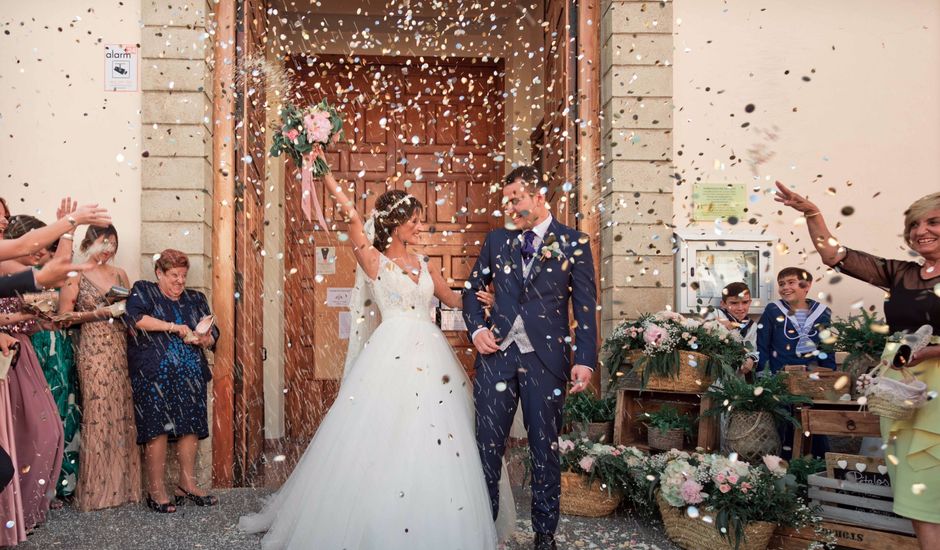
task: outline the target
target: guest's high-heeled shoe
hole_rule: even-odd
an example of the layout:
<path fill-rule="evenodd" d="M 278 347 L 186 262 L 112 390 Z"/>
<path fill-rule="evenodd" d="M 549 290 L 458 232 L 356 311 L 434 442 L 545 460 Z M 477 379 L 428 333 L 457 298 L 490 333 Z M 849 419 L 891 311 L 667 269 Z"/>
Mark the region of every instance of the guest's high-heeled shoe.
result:
<path fill-rule="evenodd" d="M 176 507 L 173 503 L 169 502 L 165 503 L 158 503 L 154 500 L 150 494 L 148 493 L 146 501 L 148 507 L 156 512 L 161 513 L 173 513 L 177 512 Z"/>
<path fill-rule="evenodd" d="M 178 485 L 176 488 L 184 494 L 175 496 L 177 505 L 182 505 L 187 499 L 198 506 L 214 506 L 219 504 L 219 499 L 213 495 L 208 495 L 202 496 L 196 495 L 187 491 Z"/>

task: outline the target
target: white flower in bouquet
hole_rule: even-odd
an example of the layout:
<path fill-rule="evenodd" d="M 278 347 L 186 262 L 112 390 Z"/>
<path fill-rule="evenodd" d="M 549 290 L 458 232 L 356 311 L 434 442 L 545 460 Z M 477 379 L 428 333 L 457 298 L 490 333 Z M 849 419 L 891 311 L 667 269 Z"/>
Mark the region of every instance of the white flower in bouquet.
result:
<path fill-rule="evenodd" d="M 575 445 L 574 441 L 559 438 L 558 447 L 560 453 L 565 454 L 575 449 Z"/>
<path fill-rule="evenodd" d="M 682 315 L 674 311 L 670 310 L 664 310 L 652 315 L 656 320 L 665 321 L 672 321 L 680 323 L 685 319 Z"/>
<path fill-rule="evenodd" d="M 709 477 L 717 483 L 720 484 L 728 483 L 733 485 L 750 476 L 750 465 L 746 462 L 734 460 L 721 456 L 716 456 L 709 466 Z"/>
<path fill-rule="evenodd" d="M 672 506 L 679 507 L 692 503 L 686 501 L 683 494 L 690 495 L 692 486 L 688 486 L 684 492 L 683 485 L 690 480 L 694 482 L 701 488 L 701 484 L 697 482 L 701 477 L 701 472 L 687 461 L 683 459 L 677 459 L 668 463 L 663 471 L 660 481 L 660 486 L 662 494 L 666 501 Z"/>
<path fill-rule="evenodd" d="M 771 473 L 777 477 L 782 477 L 786 475 L 788 465 L 786 461 L 775 455 L 764 455 L 762 458 L 764 464 Z"/>
<path fill-rule="evenodd" d="M 594 443 L 588 450 L 588 453 L 594 456 L 599 456 L 612 454 L 616 450 L 615 447 L 598 443 Z"/>
<path fill-rule="evenodd" d="M 702 324 L 701 322 L 695 319 L 691 318 L 683 318 L 681 323 L 682 327 L 688 330 L 694 330 L 700 327 Z"/>

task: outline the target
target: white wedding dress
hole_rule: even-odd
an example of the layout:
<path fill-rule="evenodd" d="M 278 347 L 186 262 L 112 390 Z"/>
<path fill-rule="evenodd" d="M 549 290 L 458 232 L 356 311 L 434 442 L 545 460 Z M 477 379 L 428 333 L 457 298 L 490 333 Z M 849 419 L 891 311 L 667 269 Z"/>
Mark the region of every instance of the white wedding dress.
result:
<path fill-rule="evenodd" d="M 369 550 L 485 550 L 497 547 L 497 534 L 475 439 L 471 384 L 446 339 L 430 317 L 434 283 L 424 260 L 417 284 L 383 254 L 376 280 L 366 283 L 382 318 L 356 358 L 348 363 L 338 396 L 288 480 L 257 514 L 241 517 L 238 528 L 248 532 L 267 531 L 261 543 L 264 549 Z M 501 486 L 500 539 L 512 532 L 515 511 L 507 482 Z"/>

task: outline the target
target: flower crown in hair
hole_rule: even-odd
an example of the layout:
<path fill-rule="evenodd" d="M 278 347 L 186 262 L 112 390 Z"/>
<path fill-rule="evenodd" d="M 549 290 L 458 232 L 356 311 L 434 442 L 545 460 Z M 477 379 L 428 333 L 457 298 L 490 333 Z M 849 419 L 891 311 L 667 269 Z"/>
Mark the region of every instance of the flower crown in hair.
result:
<path fill-rule="evenodd" d="M 373 211 L 373 217 L 386 217 L 396 210 L 399 207 L 406 203 L 410 203 L 415 198 L 412 194 L 408 194 L 398 200 L 385 210 L 379 211 Z"/>

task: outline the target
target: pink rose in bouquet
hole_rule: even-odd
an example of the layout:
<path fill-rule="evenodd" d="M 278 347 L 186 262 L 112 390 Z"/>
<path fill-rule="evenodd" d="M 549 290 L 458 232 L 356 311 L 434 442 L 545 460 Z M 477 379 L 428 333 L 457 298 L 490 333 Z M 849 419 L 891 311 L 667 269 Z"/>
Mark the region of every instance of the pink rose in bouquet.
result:
<path fill-rule="evenodd" d="M 305 115 L 303 119 L 304 129 L 305 127 L 308 142 L 325 144 L 329 141 L 332 128 L 329 112 L 320 110 L 316 110 Z"/>
<path fill-rule="evenodd" d="M 284 133 L 286 134 L 285 135 L 289 140 L 294 141 L 299 137 L 300 133 L 297 129 L 293 128 Z"/>
<path fill-rule="evenodd" d="M 720 492 L 723 493 L 727 493 L 731 490 L 731 486 L 727 484 L 721 484 L 719 487 Z"/>
<path fill-rule="evenodd" d="M 656 324 L 650 323 L 646 328 L 643 334 L 644 341 L 649 344 L 656 346 L 666 337 L 667 331 Z"/>
<path fill-rule="evenodd" d="M 579 465 L 585 472 L 590 473 L 594 463 L 594 458 L 590 456 L 585 456 L 579 461 Z"/>
<path fill-rule="evenodd" d="M 565 454 L 575 448 L 575 443 L 570 440 L 565 440 L 563 439 L 559 441 L 558 446 L 559 451 L 561 454 Z"/>
<path fill-rule="evenodd" d="M 681 484 L 681 495 L 684 501 L 688 504 L 696 504 L 701 503 L 706 493 L 702 492 L 703 486 L 693 479 L 688 479 Z"/>

